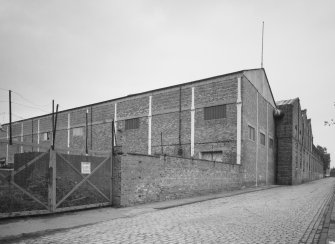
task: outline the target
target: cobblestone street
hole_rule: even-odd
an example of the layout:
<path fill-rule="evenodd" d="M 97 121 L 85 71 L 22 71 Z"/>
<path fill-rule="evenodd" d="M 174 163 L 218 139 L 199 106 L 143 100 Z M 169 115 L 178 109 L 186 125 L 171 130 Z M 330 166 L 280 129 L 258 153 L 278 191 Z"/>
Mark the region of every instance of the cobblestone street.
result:
<path fill-rule="evenodd" d="M 318 241 L 318 235 L 316 229 L 319 225 L 325 208 L 333 196 L 335 178 L 329 178 L 296 186 L 286 186 L 207 201 L 166 209 L 158 209 L 152 212 L 138 215 L 133 217 L 121 218 L 56 233 L 28 239 L 21 239 L 18 243 L 313 243 Z"/>

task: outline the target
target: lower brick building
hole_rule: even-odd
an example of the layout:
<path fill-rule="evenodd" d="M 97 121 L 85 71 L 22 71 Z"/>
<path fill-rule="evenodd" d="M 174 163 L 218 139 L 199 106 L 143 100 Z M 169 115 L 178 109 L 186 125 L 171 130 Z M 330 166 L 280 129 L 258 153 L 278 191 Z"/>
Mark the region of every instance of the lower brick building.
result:
<path fill-rule="evenodd" d="M 250 186 L 268 184 L 294 184 L 322 177 L 319 173 L 319 160 L 313 151 L 311 124 L 299 104 L 294 102 L 287 104 L 283 101 L 276 104 L 264 68 L 240 71 L 132 95 L 58 112 L 56 130 L 55 147 L 62 150 L 75 149 L 86 151 L 110 151 L 114 141 L 118 152 L 152 155 L 169 155 L 192 159 L 208 160 L 236 166 L 241 186 Z M 12 124 L 13 140 L 27 144 L 19 147 L 17 153 L 27 152 L 33 150 L 42 151 L 42 148 L 29 146 L 28 144 L 49 145 L 52 140 L 52 115 L 48 114 L 38 117 L 17 121 Z M 8 147 L 0 147 L 0 155 L 10 160 Z M 3 126 L 7 133 L 0 131 L 0 137 L 7 140 L 8 136 L 8 124 Z M 284 117 L 276 120 L 274 115 L 278 109 L 284 111 Z M 115 128 L 115 140 L 112 136 L 113 124 Z"/>

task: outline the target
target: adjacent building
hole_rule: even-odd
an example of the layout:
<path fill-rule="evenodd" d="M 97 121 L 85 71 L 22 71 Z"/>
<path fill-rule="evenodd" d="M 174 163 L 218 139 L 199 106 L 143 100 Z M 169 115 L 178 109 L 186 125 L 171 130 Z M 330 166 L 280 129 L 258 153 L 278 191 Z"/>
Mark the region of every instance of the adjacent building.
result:
<path fill-rule="evenodd" d="M 301 110 L 299 97 L 294 99 L 281 101 L 277 102 L 278 109 L 279 109 L 285 114 L 282 118 L 277 120 L 276 125 L 278 149 L 277 164 L 277 184 L 299 184 L 304 182 L 322 178 L 323 176 L 323 161 L 313 143 L 313 136 L 311 123 L 311 119 L 308 119 L 307 114 L 307 110 Z"/>

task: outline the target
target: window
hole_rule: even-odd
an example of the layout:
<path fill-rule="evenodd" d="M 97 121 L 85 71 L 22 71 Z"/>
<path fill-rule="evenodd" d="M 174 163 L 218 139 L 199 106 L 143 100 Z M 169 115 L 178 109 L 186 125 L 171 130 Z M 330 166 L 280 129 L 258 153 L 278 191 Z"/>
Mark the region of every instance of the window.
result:
<path fill-rule="evenodd" d="M 46 141 L 50 140 L 50 132 L 45 132 L 43 133 L 42 134 L 42 140 L 45 141 Z"/>
<path fill-rule="evenodd" d="M 201 152 L 201 159 L 203 159 L 213 161 L 222 162 L 222 151 L 211 151 L 209 152 Z"/>
<path fill-rule="evenodd" d="M 226 118 L 226 105 L 219 105 L 217 106 L 205 107 L 204 110 L 204 119 L 207 120 L 218 119 L 222 118 Z"/>
<path fill-rule="evenodd" d="M 273 139 L 271 138 L 269 138 L 269 148 L 272 149 L 273 149 L 274 143 Z"/>
<path fill-rule="evenodd" d="M 83 128 L 81 127 L 77 128 L 73 128 L 73 136 L 83 136 L 84 132 Z"/>
<path fill-rule="evenodd" d="M 251 127 L 253 126 L 248 125 L 249 131 L 249 139 L 253 141 L 255 141 L 255 128 Z"/>
<path fill-rule="evenodd" d="M 260 133 L 260 144 L 265 145 L 265 133 L 264 135 L 261 131 Z"/>
<path fill-rule="evenodd" d="M 135 118 L 133 119 L 129 119 L 125 120 L 125 130 L 136 129 L 140 128 L 139 127 L 139 123 L 140 124 L 139 118 Z"/>

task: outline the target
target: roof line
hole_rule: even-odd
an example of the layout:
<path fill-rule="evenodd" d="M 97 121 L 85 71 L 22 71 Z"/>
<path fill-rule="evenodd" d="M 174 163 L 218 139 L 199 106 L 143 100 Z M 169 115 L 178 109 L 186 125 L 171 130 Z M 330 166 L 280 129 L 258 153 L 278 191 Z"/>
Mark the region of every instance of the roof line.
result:
<path fill-rule="evenodd" d="M 267 82 L 270 90 L 270 92 L 272 96 L 275 106 L 277 107 L 277 106 L 274 96 L 272 92 L 271 85 L 270 87 L 269 81 L 265 70 L 262 66 L 261 70 L 262 69 L 265 75 L 266 79 Z"/>
<path fill-rule="evenodd" d="M 167 89 L 176 88 L 182 86 L 188 85 L 201 82 L 212 79 L 225 77 L 226 76 L 232 75 L 245 72 L 246 71 L 258 70 L 262 68 L 257 68 L 253 69 L 247 69 L 224 74 L 210 77 L 202 79 L 192 81 L 179 84 L 160 88 L 143 92 L 139 93 L 132 94 L 121 97 L 116 98 L 103 101 L 89 104 L 72 108 L 59 111 L 58 112 L 58 113 L 65 112 L 73 110 L 85 108 L 98 105 L 105 103 L 111 102 L 125 98 L 133 97 L 146 94 L 163 90 Z M 25 119 L 14 121 L 13 123 L 26 121 L 43 117 L 52 115 L 52 113 L 48 113 L 48 114 L 41 115 Z M 3 125 L 7 125 L 8 123 L 7 124 L 3 124 Z"/>
<path fill-rule="evenodd" d="M 281 102 L 292 101 L 299 100 L 299 97 L 295 97 L 297 98 L 290 99 L 286 99 L 277 101 L 277 103 L 283 103 Z M 278 105 L 281 106 L 281 104 Z M 284 103 L 284 105 L 285 105 L 285 104 Z"/>

